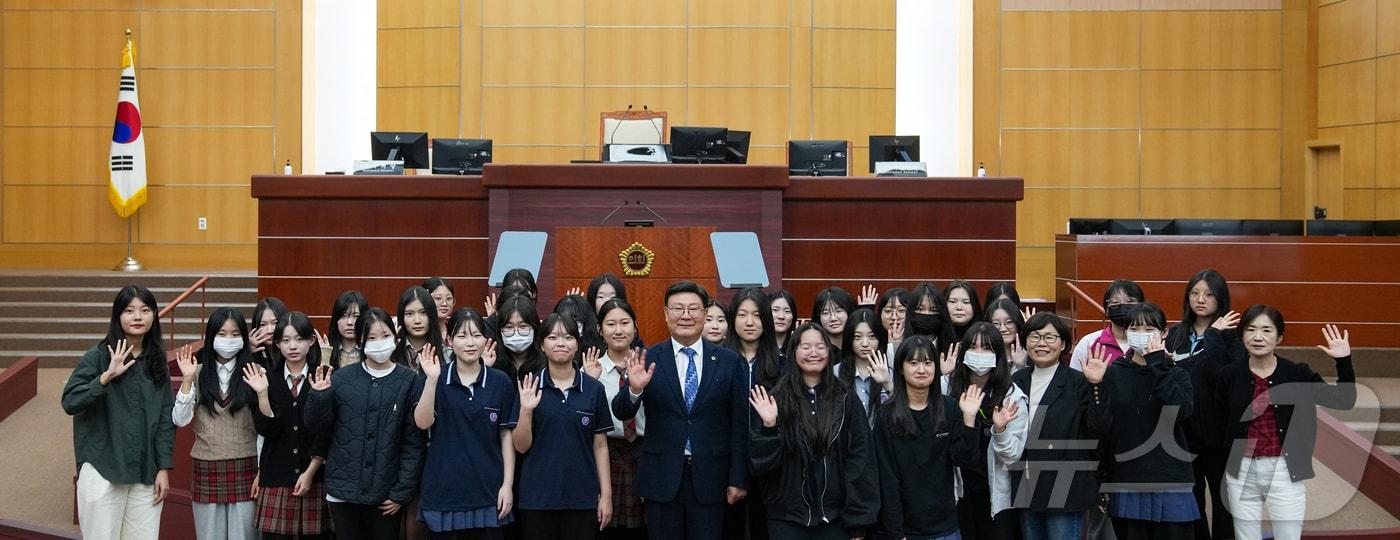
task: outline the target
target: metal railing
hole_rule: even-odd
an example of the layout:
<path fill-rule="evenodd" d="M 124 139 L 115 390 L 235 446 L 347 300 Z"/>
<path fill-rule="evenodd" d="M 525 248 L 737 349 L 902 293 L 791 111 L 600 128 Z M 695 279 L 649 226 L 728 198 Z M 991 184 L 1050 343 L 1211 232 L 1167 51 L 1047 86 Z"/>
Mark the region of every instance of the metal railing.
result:
<path fill-rule="evenodd" d="M 206 317 L 207 295 L 207 283 L 210 277 L 206 275 L 202 277 L 160 310 L 157 318 L 163 318 L 169 315 L 169 327 L 170 343 L 167 350 L 173 351 L 176 347 L 176 327 L 175 308 L 197 291 L 201 292 L 200 307 L 200 321 L 202 325 Z"/>

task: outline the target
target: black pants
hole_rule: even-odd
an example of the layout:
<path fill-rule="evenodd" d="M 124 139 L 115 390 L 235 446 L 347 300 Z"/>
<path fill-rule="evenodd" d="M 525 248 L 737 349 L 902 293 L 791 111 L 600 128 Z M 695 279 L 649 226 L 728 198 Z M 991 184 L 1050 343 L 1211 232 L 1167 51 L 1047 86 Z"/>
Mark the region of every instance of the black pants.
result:
<path fill-rule="evenodd" d="M 1196 540 L 1229 539 L 1234 537 L 1233 520 L 1225 504 L 1226 496 L 1222 482 L 1228 456 L 1224 449 L 1203 449 L 1198 451 L 1193 466 L 1195 480 L 1193 492 L 1201 517 L 1195 522 L 1195 536 Z M 1210 491 L 1210 525 L 1207 524 L 1207 510 L 1205 504 L 1206 489 Z"/>
<path fill-rule="evenodd" d="M 1130 519 L 1116 518 L 1111 518 L 1114 531 L 1118 540 L 1191 540 L 1195 538 L 1194 522 L 1169 523 Z"/>
<path fill-rule="evenodd" d="M 609 527 L 598 533 L 597 540 L 645 540 L 647 537 L 647 531 L 646 527 L 630 528 Z"/>
<path fill-rule="evenodd" d="M 501 528 L 479 528 L 465 530 L 445 532 L 435 532 L 429 531 L 428 536 L 431 540 L 501 540 L 503 537 Z"/>
<path fill-rule="evenodd" d="M 990 493 L 978 493 L 968 492 L 957 504 L 958 519 L 960 532 L 964 540 L 1019 540 L 1022 536 L 1018 509 L 1005 509 L 993 518 L 991 514 Z"/>
<path fill-rule="evenodd" d="M 397 540 L 400 535 L 400 522 L 405 511 L 401 508 L 399 512 L 386 517 L 377 505 L 366 505 L 350 503 L 329 503 L 329 509 L 337 540 Z"/>
<path fill-rule="evenodd" d="M 751 488 L 744 500 L 734 505 L 727 505 L 725 516 L 724 538 L 728 540 L 765 540 L 769 540 L 766 515 L 766 508 L 761 501 L 762 495 L 751 482 Z"/>
<path fill-rule="evenodd" d="M 723 534 L 726 505 L 723 500 L 715 504 L 703 504 L 695 498 L 691 467 L 685 464 L 682 468 L 682 474 L 678 494 L 673 500 L 665 502 L 648 500 L 644 504 L 648 533 L 650 540 L 719 540 Z"/>
<path fill-rule="evenodd" d="M 537 511 L 520 510 L 516 512 L 522 523 L 523 539 L 528 540 L 594 540 L 599 528 L 596 510 L 559 510 Z"/>
<path fill-rule="evenodd" d="M 850 537 L 841 520 L 809 527 L 796 523 L 775 519 L 767 520 L 767 526 L 770 539 L 775 540 L 848 540 Z"/>

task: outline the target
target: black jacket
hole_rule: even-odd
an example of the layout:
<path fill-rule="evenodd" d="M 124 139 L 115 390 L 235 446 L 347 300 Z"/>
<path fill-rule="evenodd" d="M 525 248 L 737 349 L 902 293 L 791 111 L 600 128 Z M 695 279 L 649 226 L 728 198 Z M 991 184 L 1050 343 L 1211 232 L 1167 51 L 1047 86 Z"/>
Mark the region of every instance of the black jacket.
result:
<path fill-rule="evenodd" d="M 976 429 L 965 426 L 957 402 L 952 397 L 934 395 L 943 401 L 944 416 L 942 429 L 936 429 L 932 413 L 917 415 L 914 419 L 920 430 L 916 436 L 908 437 L 898 434 L 892 426 L 891 415 L 892 405 L 881 406 L 878 411 L 874 434 L 880 477 L 880 520 L 885 537 L 898 539 L 908 537 L 942 537 L 959 530 L 954 489 L 954 467 L 968 467 L 985 460 L 985 454 L 979 452 Z"/>
<path fill-rule="evenodd" d="M 756 421 L 751 428 L 752 440 L 749 446 L 752 472 L 753 476 L 767 476 L 764 498 L 768 518 L 811 526 L 840 520 L 852 537 L 865 535 L 866 529 L 877 522 L 879 487 L 869 439 L 869 430 L 864 410 L 856 396 L 838 384 L 836 396 L 845 401 L 845 410 L 833 437 L 818 463 L 812 463 L 803 457 L 802 452 L 786 443 L 778 427 L 768 428 Z M 809 474 L 814 471 L 822 484 L 815 486 L 807 486 Z M 810 492 L 822 494 L 815 505 L 806 495 Z"/>
<path fill-rule="evenodd" d="M 1217 418 L 1218 412 L 1213 402 L 1215 388 L 1221 369 L 1234 362 L 1246 362 L 1249 357 L 1237 330 L 1220 331 L 1214 328 L 1207 329 L 1199 346 L 1192 350 L 1191 339 L 1192 329 L 1178 323 L 1170 329 L 1165 340 L 1169 352 L 1173 353 L 1177 363 L 1189 373 L 1193 390 L 1194 404 L 1193 413 L 1184 425 L 1189 449 L 1193 452 L 1216 450 L 1224 446 Z"/>
<path fill-rule="evenodd" d="M 1100 391 L 1096 400 L 1095 385 L 1090 384 L 1080 372 L 1061 364 L 1046 387 L 1035 416 L 1031 420 L 1027 440 L 1019 464 L 1012 467 L 1012 507 L 1042 511 L 1082 512 L 1098 503 L 1097 467 L 1099 438 L 1109 429 L 1112 418 L 1106 411 L 1112 405 L 1109 397 Z M 1031 375 L 1035 367 L 1013 372 L 1012 380 L 1028 397 L 1031 393 Z M 1055 487 L 1062 482 L 1067 483 L 1067 489 Z"/>
<path fill-rule="evenodd" d="M 1336 359 L 1337 385 L 1329 384 L 1307 365 L 1278 357 L 1274 371 L 1268 378 L 1272 407 L 1281 438 L 1283 454 L 1292 480 L 1296 482 L 1314 477 L 1312 458 L 1316 436 L 1316 405 L 1339 410 L 1350 410 L 1356 403 L 1355 376 L 1351 356 Z M 1250 425 L 1254 417 L 1249 407 L 1253 397 L 1254 380 L 1248 362 L 1235 362 L 1222 370 L 1216 389 L 1215 401 L 1222 411 L 1220 419 L 1225 440 L 1233 442 L 1225 469 L 1230 476 L 1238 477 Z"/>
<path fill-rule="evenodd" d="M 274 417 L 262 416 L 260 406 L 252 405 L 254 422 L 258 434 L 265 438 L 260 457 L 260 485 L 264 487 L 292 487 L 302 472 L 306 470 L 313 456 L 325 457 L 330 438 L 328 430 L 311 429 L 307 422 L 306 405 L 311 393 L 309 380 L 304 380 L 297 397 L 293 398 L 284 378 L 284 367 L 280 365 L 268 370 L 268 398 Z M 317 473 L 317 480 L 323 478 L 325 470 L 323 466 Z M 307 366 L 308 373 L 315 368 Z"/>
<path fill-rule="evenodd" d="M 1115 484 L 1175 484 L 1189 486 L 1194 483 L 1190 454 L 1186 447 L 1184 424 L 1193 413 L 1194 400 L 1189 373 L 1169 360 L 1166 351 L 1157 351 L 1146 355 L 1147 365 L 1137 365 L 1128 357 L 1121 358 L 1110 365 L 1100 386 L 1114 405 L 1105 411 L 1111 420 L 1111 428 L 1104 438 L 1103 450 L 1108 460 L 1107 482 Z M 1105 490 L 1116 489 L 1105 485 Z"/>
<path fill-rule="evenodd" d="M 331 433 L 325 468 L 326 491 L 332 496 L 356 504 L 378 505 L 387 499 L 403 504 L 409 502 L 417 491 L 424 459 L 425 435 L 413 422 L 413 409 L 422 393 L 422 380 L 408 368 L 398 364 L 389 375 L 374 379 L 360 363 L 334 372 L 330 390 L 312 391 L 307 406 L 307 414 L 314 429 Z"/>

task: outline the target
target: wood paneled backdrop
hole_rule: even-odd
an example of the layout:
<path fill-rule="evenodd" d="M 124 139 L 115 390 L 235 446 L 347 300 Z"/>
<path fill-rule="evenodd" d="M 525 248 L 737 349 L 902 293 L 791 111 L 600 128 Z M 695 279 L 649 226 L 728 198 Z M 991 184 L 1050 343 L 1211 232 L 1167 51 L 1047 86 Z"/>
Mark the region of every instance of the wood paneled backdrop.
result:
<path fill-rule="evenodd" d="M 0 0 L 0 178 L 0 267 L 59 267 L 110 268 L 124 257 L 126 226 L 108 204 L 106 163 L 114 118 L 124 29 L 131 28 L 137 47 L 138 82 L 148 162 L 148 201 L 136 216 L 136 255 L 151 268 L 255 268 L 257 204 L 248 194 L 251 174 L 278 171 L 285 160 L 301 161 L 301 1 L 295 0 L 76 0 L 72 1 Z M 207 231 L 196 229 L 200 215 L 208 219 Z"/>
<path fill-rule="evenodd" d="M 494 139 L 495 161 L 513 163 L 565 163 L 574 159 L 597 159 L 599 112 L 644 106 L 668 112 L 670 125 L 717 125 L 752 131 L 750 163 L 785 164 L 787 139 L 850 139 L 855 145 L 852 171 L 864 175 L 869 134 L 890 134 L 894 127 L 895 0 L 419 0 L 411 2 L 378 1 L 378 127 L 385 130 L 428 131 L 432 137 L 484 137 Z"/>

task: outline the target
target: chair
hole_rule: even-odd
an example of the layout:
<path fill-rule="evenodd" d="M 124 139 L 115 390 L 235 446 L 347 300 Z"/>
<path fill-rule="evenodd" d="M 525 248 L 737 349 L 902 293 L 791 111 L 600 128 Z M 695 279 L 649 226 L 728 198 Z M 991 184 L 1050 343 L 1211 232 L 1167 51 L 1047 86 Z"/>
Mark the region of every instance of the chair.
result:
<path fill-rule="evenodd" d="M 604 146 L 608 144 L 665 144 L 668 132 L 667 112 L 644 110 L 626 110 L 600 113 L 599 157 L 602 158 Z"/>

